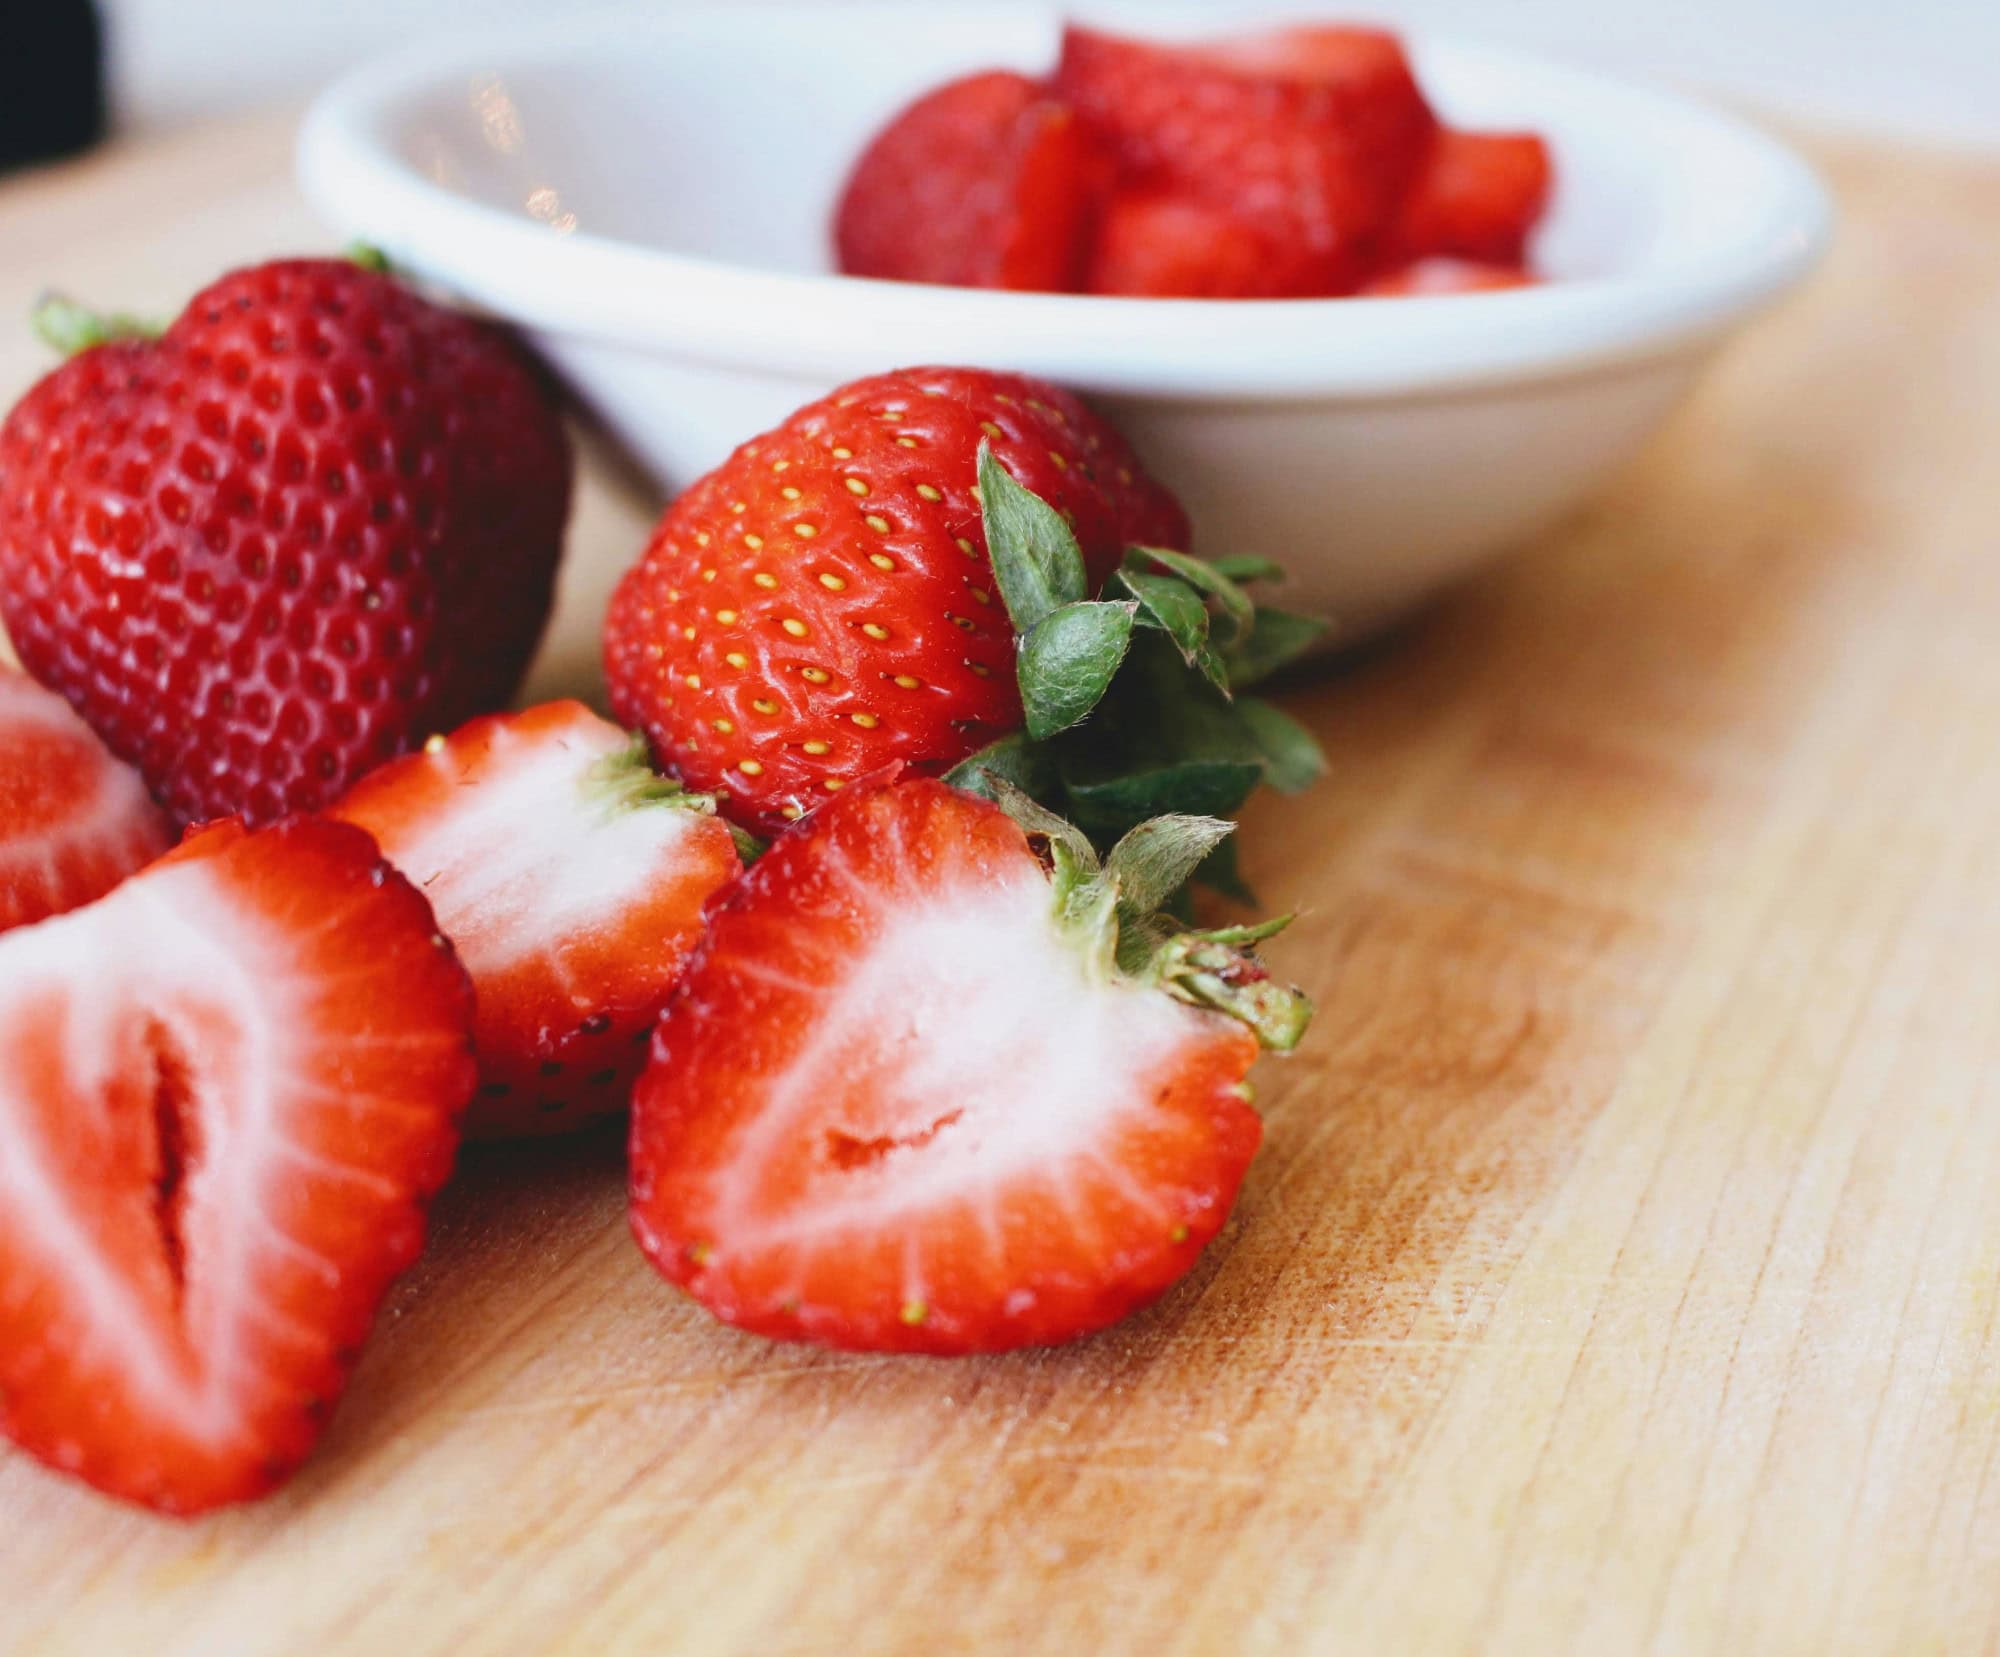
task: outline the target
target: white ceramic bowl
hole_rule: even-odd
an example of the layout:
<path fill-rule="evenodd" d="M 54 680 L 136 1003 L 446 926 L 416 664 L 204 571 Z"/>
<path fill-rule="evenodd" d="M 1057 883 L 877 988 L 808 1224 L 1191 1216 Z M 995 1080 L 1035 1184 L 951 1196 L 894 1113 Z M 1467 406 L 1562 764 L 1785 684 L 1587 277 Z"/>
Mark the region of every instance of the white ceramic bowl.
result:
<path fill-rule="evenodd" d="M 844 170 L 871 131 L 899 104 L 940 79 L 980 66 L 1051 64 L 1059 15 L 1000 3 L 724 4 L 697 0 L 657 12 L 464 35 L 357 72 L 323 95 L 306 120 L 298 157 L 303 188 L 326 217 L 447 290 L 520 323 L 668 492 L 685 485 L 741 441 L 838 382 L 896 365 L 948 362 L 1017 368 L 1091 394 L 1189 504 L 1201 550 L 1270 554 L 1296 571 L 1293 599 L 1331 611 L 1350 638 L 1574 508 L 1660 421 L 1725 335 L 1810 268 L 1829 230 L 1826 195 L 1802 161 L 1740 123 L 1685 101 L 1483 47 L 1413 37 L 1419 75 L 1446 118 L 1465 125 L 1539 128 L 1556 149 L 1560 188 L 1535 256 L 1557 280 L 1538 289 L 1446 298 L 1306 301 L 1156 301 L 996 293 L 850 279 L 829 273 L 827 222 Z M 1216 13 L 1078 4 L 1076 15 L 1160 37 L 1215 29 Z"/>

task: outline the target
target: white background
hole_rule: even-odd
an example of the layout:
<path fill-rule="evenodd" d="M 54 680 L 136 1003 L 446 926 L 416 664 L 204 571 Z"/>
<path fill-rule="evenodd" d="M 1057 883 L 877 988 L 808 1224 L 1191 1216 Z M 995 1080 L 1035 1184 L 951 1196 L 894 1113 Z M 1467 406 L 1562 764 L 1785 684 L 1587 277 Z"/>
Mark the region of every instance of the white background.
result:
<path fill-rule="evenodd" d="M 1554 52 L 1575 60 L 1744 100 L 1776 111 L 1949 142 L 2000 146 L 2000 0 L 1467 0 L 1326 0 L 1256 5 L 1213 0 L 1218 29 L 1253 11 L 1304 9 L 1323 16 L 1371 15 L 1393 23 L 1431 26 Z M 115 97 L 126 121 L 150 126 L 250 103 L 301 95 L 348 63 L 417 35 L 553 14 L 563 0 L 101 0 L 113 33 Z"/>

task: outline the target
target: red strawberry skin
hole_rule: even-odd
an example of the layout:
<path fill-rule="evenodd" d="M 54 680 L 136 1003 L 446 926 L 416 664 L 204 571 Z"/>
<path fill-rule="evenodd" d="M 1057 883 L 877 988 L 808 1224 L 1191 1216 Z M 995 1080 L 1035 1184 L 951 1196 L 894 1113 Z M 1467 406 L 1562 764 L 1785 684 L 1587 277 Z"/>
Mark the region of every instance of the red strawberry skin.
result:
<path fill-rule="evenodd" d="M 1106 210 L 1094 248 L 1086 285 L 1090 293 L 1132 297 L 1232 299 L 1316 297 L 1335 291 L 1339 281 L 1334 263 L 1198 199 L 1159 192 L 1133 191 L 1117 194 Z"/>
<path fill-rule="evenodd" d="M 483 717 L 370 775 L 337 806 L 335 814 L 371 832 L 384 853 L 427 897 L 475 983 L 481 1087 L 467 1115 L 467 1134 L 490 1137 L 561 1132 L 625 1107 L 651 1030 L 702 931 L 705 906 L 742 868 L 730 830 L 718 817 L 643 793 L 653 778 L 629 735 L 576 702 L 555 702 L 514 714 Z"/>
<path fill-rule="evenodd" d="M 0 668 L 0 932 L 91 902 L 173 845 L 171 830 L 135 772 L 115 759 L 61 698 L 16 671 Z"/>
<path fill-rule="evenodd" d="M 1393 35 L 1371 30 L 1309 30 L 1190 46 L 1164 46 L 1072 26 L 1066 30 L 1053 88 L 1112 144 L 1123 182 L 1193 197 L 1329 262 L 1328 294 L 1353 291 L 1372 262 L 1401 194 L 1421 162 L 1436 122 Z"/>
<path fill-rule="evenodd" d="M 895 117 L 864 151 L 849 178 L 836 212 L 835 243 L 840 269 L 850 275 L 999 289 L 1065 291 L 1077 286 L 1087 232 L 1111 177 L 1109 156 L 1071 110 L 1026 76 L 995 70 L 962 78 L 929 92 Z"/>
<path fill-rule="evenodd" d="M 656 758 L 695 789 L 727 796 L 723 809 L 744 826 L 769 835 L 853 780 L 896 762 L 938 772 L 1022 723 L 1011 625 L 993 582 L 975 490 L 978 445 L 985 440 L 1014 477 L 1070 517 L 1094 580 L 1102 580 L 1131 542 L 1185 549 L 1189 535 L 1183 510 L 1143 469 L 1118 434 L 1071 395 L 1037 380 L 979 370 L 925 367 L 850 383 L 746 445 L 672 504 L 613 598 L 606 624 L 606 670 L 616 717 L 648 733 Z"/>
<path fill-rule="evenodd" d="M 26 667 L 69 700 L 118 756 L 136 765 L 169 812 L 183 821 L 238 813 L 254 823 L 327 804 L 359 775 L 428 734 L 508 701 L 527 666 L 549 609 L 571 481 L 568 446 L 548 391 L 504 337 L 350 262 L 298 260 L 237 271 L 200 293 L 158 342 L 115 342 L 84 352 L 40 381 L 0 427 L 0 614 Z"/>
<path fill-rule="evenodd" d="M 725 902 L 659 1030 L 633 1102 L 632 1175 L 634 1233 L 655 1267 L 725 1321 L 767 1335 L 854 1349 L 960 1354 L 1066 1341 L 1113 1323 L 1177 1282 L 1224 1223 L 1261 1132 L 1241 1085 L 1258 1045 L 1243 1026 L 1141 987 L 1093 981 L 1053 924 L 1050 882 L 1020 829 L 996 808 L 928 780 L 856 788 L 775 843 Z"/>
<path fill-rule="evenodd" d="M 117 1497 L 183 1515 L 258 1496 L 280 1482 L 312 1450 L 392 1279 L 417 1257 L 425 1202 L 448 1175 L 457 1141 L 455 1120 L 473 1085 L 470 987 L 420 895 L 383 863 L 367 835 L 347 825 L 294 818 L 251 837 L 234 823 L 207 830 L 97 904 L 0 938 L 0 1431 L 31 1453 Z"/>
<path fill-rule="evenodd" d="M 1554 166 L 1545 140 L 1531 133 L 1475 133 L 1441 131 L 1401 210 L 1394 235 L 1395 253 L 1405 261 L 1440 256 L 1501 266 L 1524 266 L 1530 236 L 1547 209 L 1554 182 Z"/>

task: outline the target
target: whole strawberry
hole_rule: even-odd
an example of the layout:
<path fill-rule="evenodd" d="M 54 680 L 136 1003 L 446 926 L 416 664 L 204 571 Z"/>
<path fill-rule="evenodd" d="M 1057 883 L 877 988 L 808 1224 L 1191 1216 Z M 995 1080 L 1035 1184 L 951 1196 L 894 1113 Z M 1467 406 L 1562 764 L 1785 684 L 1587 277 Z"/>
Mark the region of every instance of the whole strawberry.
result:
<path fill-rule="evenodd" d="M 607 617 L 606 664 L 613 706 L 622 722 L 646 730 L 658 758 L 695 790 L 725 797 L 730 816 L 751 828 L 771 833 L 852 781 L 893 762 L 939 772 L 1024 723 L 1016 670 L 1017 630 L 990 565 L 977 478 L 982 443 L 1012 478 L 1057 511 L 1073 533 L 1094 590 L 1132 544 L 1184 550 L 1188 523 L 1177 501 L 1147 475 L 1121 437 L 1070 394 L 1033 379 L 982 370 L 927 367 L 891 373 L 848 384 L 742 447 L 668 509 L 641 560 L 622 582 Z"/>
<path fill-rule="evenodd" d="M 0 428 L 0 614 L 26 667 L 65 697 L 181 820 L 239 814 L 254 823 L 327 804 L 363 773 L 427 735 L 508 701 L 527 667 L 549 610 L 572 479 L 569 451 L 551 396 L 528 362 L 496 330 L 429 303 L 387 276 L 349 261 L 298 260 L 237 271 L 202 292 L 157 340 L 119 332 L 85 349 L 33 387 Z"/>

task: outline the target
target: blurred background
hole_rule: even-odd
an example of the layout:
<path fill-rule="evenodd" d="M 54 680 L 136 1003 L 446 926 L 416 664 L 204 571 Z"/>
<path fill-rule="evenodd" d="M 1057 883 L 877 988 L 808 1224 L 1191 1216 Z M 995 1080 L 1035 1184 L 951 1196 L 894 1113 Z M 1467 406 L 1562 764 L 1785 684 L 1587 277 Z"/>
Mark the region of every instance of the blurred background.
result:
<path fill-rule="evenodd" d="M 1399 25 L 1449 28 L 1730 97 L 1779 114 L 1949 143 L 2000 146 L 2000 0 L 1699 0 L 1619 6 L 1592 0 L 1389 0 L 1351 6 L 1328 0 L 1288 7 L 1212 0 L 1217 28 L 1271 10 L 1368 14 Z M 552 0 L 97 0 L 111 120 L 124 129 L 153 129 L 249 106 L 297 99 L 344 66 L 420 34 L 549 14 Z M 88 0 L 6 0 L 6 45 L 0 49 L 0 121 L 17 149 L 24 127 L 42 132 L 50 149 L 71 148 L 92 114 L 82 84 L 49 67 L 53 59 L 82 63 L 92 43 Z"/>

